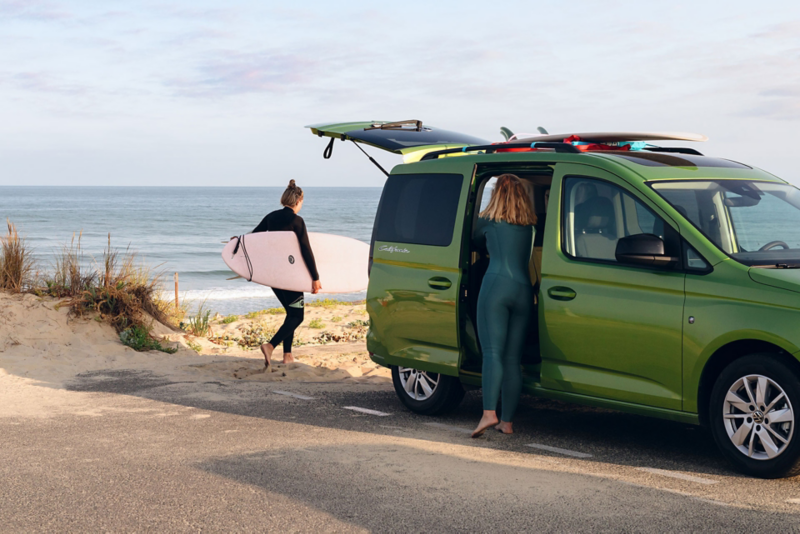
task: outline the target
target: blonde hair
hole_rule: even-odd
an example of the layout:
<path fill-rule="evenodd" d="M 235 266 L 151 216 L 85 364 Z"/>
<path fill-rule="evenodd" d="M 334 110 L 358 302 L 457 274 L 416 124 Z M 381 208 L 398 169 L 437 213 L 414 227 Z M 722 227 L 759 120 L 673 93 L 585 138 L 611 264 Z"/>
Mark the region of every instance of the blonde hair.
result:
<path fill-rule="evenodd" d="M 536 225 L 537 217 L 524 185 L 517 175 L 509 174 L 503 174 L 498 177 L 487 208 L 479 216 L 483 218 L 498 222 L 504 221 L 510 224 L 527 226 Z"/>
<path fill-rule="evenodd" d="M 291 179 L 287 188 L 282 195 L 280 201 L 282 205 L 288 207 L 292 208 L 296 206 L 299 201 L 303 199 L 303 190 L 295 184 L 295 180 Z"/>

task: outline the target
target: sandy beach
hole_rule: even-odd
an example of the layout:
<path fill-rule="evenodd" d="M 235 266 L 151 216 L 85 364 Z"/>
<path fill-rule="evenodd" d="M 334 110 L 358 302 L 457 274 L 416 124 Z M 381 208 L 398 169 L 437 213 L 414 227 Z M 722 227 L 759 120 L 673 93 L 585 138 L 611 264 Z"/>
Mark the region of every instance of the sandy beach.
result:
<path fill-rule="evenodd" d="M 387 387 L 391 380 L 389 370 L 378 366 L 369 359 L 364 342 L 366 314 L 363 304 L 335 304 L 307 308 L 305 321 L 296 333 L 295 362 L 287 365 L 282 364 L 282 347 L 275 350 L 271 372 L 266 372 L 263 357 L 257 347 L 260 341 L 271 336 L 283 321 L 284 315 L 275 310 L 255 312 L 225 322 L 221 314 L 212 318 L 207 336 L 195 336 L 153 321 L 152 333 L 164 346 L 178 348 L 174 355 L 158 351 L 138 352 L 122 344 L 118 335 L 112 327 L 93 316 L 74 317 L 62 301 L 28 294 L 14 295 L 0 292 L 0 416 L 33 416 L 57 413 L 73 406 L 87 409 L 79 394 L 66 391 L 67 386 L 77 376 L 102 370 L 129 369 L 153 372 L 171 379 L 192 382 L 225 381 L 284 382 L 338 382 L 360 388 Z"/>

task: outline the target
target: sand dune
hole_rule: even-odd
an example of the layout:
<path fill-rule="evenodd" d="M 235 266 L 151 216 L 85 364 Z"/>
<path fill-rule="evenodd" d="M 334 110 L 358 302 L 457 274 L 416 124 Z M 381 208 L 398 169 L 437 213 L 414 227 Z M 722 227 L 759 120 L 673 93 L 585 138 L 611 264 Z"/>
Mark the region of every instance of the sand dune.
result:
<path fill-rule="evenodd" d="M 281 348 L 274 351 L 273 372 L 265 372 L 263 356 L 258 350 L 247 348 L 232 340 L 227 346 L 204 338 L 194 337 L 154 322 L 153 333 L 164 345 L 179 348 L 175 355 L 157 351 L 137 352 L 123 345 L 112 327 L 91 317 L 79 318 L 71 316 L 67 307 L 55 299 L 0 293 L 0 416 L 35 414 L 38 410 L 68 403 L 63 390 L 76 375 L 94 371 L 128 369 L 147 370 L 156 374 L 186 381 L 231 381 L 270 382 L 299 381 L 306 382 L 389 383 L 389 370 L 379 367 L 369 360 L 363 340 L 337 343 L 325 341 L 324 332 L 348 340 L 347 333 L 366 331 L 364 327 L 346 327 L 348 323 L 365 318 L 361 307 L 352 305 L 313 309 L 296 336 L 302 345 L 292 350 L 297 362 L 287 365 L 281 363 Z M 262 314 L 228 324 L 217 321 L 212 324 L 212 336 L 221 334 L 240 339 L 244 333 L 259 325 L 267 334 L 283 321 L 283 315 Z M 326 328 L 309 328 L 308 324 L 313 318 L 327 324 Z M 24 395 L 20 393 L 21 386 L 38 386 Z"/>

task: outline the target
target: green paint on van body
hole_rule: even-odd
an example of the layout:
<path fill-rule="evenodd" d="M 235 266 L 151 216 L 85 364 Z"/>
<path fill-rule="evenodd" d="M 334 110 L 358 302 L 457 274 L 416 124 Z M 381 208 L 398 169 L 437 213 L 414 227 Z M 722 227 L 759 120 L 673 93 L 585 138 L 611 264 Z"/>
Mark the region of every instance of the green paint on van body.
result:
<path fill-rule="evenodd" d="M 669 180 L 729 179 L 784 183 L 769 173 L 751 167 L 647 166 L 611 153 L 568 154 L 537 152 L 468 155 L 399 165 L 390 172 L 393 177 L 425 173 L 461 175 L 462 183 L 452 241 L 448 246 L 431 246 L 375 241 L 367 301 L 371 324 L 367 345 L 377 364 L 403 366 L 459 377 L 466 384 L 480 384 L 479 368 L 466 369 L 479 349 L 468 318 L 469 288 L 469 240 L 479 171 L 497 169 L 497 173 L 531 165 L 551 166 L 553 173 L 542 252 L 538 323 L 541 364 L 525 366 L 525 391 L 534 395 L 691 423 L 700 423 L 702 386 L 707 365 L 727 348 L 743 343 L 766 342 L 795 358 L 800 351 L 800 270 L 761 271 L 733 260 L 654 190 L 654 183 Z M 628 265 L 582 261 L 568 256 L 562 246 L 562 191 L 566 176 L 597 178 L 616 185 L 659 216 L 706 261 L 707 272 L 654 270 Z"/>

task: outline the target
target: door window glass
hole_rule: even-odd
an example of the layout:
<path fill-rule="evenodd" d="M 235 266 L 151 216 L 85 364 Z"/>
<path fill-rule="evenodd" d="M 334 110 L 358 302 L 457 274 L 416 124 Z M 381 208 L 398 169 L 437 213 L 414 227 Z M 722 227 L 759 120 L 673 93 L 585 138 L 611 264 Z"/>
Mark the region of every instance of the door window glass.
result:
<path fill-rule="evenodd" d="M 377 241 L 438 246 L 447 246 L 451 244 L 463 180 L 463 176 L 456 174 L 420 174 L 416 175 L 391 175 L 385 185 L 377 215 L 375 237 Z"/>
<path fill-rule="evenodd" d="M 694 271 L 707 271 L 711 268 L 706 261 L 692 248 L 687 244 L 684 245 L 685 251 L 685 266 L 687 270 Z"/>
<path fill-rule="evenodd" d="M 616 261 L 615 254 L 617 242 L 620 238 L 640 234 L 654 234 L 667 241 L 665 233 L 670 227 L 658 216 L 640 201 L 622 189 L 612 184 L 601 180 L 575 177 L 566 179 L 564 190 L 565 208 L 563 226 L 564 243 L 565 251 L 573 257 L 597 260 Z"/>

